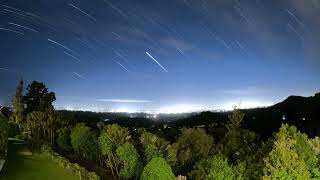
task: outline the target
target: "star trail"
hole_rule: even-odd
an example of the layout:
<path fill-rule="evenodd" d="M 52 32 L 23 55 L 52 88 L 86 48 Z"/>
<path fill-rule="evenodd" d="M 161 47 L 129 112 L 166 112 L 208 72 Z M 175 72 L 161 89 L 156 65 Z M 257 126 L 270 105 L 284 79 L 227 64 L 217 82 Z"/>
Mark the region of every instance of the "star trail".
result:
<path fill-rule="evenodd" d="M 10 104 L 14 90 L 20 78 L 24 79 L 26 85 L 33 80 L 44 82 L 57 95 L 56 108 L 61 109 L 103 110 L 118 109 L 126 109 L 132 111 L 169 111 L 175 105 L 181 109 L 195 110 L 202 109 L 227 109 L 239 103 L 247 107 L 266 106 L 277 102 L 292 94 L 309 96 L 320 90 L 320 2 L 312 0 L 272 0 L 268 1 L 248 0 L 148 0 L 71 0 L 61 1 L 35 0 L 31 2 L 16 0 L 0 0 L 0 84 L 0 104 Z"/>

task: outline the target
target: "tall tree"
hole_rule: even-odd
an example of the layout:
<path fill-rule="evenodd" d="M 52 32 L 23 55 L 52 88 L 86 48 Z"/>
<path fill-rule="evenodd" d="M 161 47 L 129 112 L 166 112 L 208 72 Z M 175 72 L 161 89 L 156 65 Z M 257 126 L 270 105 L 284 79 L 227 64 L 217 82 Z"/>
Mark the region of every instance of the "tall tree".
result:
<path fill-rule="evenodd" d="M 44 123 L 48 117 L 46 113 L 44 112 L 37 111 L 33 111 L 33 112 L 28 114 L 27 116 L 27 120 L 26 129 L 28 133 L 28 139 L 32 146 L 33 147 L 35 148 L 40 147 L 41 143 L 43 143 L 44 140 L 45 130 L 44 126 L 45 127 Z"/>
<path fill-rule="evenodd" d="M 24 96 L 27 107 L 26 111 L 29 113 L 33 111 L 40 111 L 44 112 L 47 108 L 49 108 L 53 107 L 52 103 L 56 100 L 55 93 L 51 92 L 49 92 L 46 86 L 42 83 L 35 81 L 33 81 L 29 86 L 28 84 L 27 91 L 28 91 L 25 96 Z"/>
<path fill-rule="evenodd" d="M 16 93 L 14 98 L 13 101 L 13 113 L 11 117 L 11 120 L 20 125 L 18 126 L 21 127 L 22 122 L 23 124 L 24 114 L 24 107 L 23 94 L 22 96 L 23 90 L 23 80 L 20 80 L 20 81 L 16 89 Z"/>
<path fill-rule="evenodd" d="M 44 142 L 48 143 L 52 146 L 54 145 L 54 141 L 55 137 L 54 136 L 55 132 L 58 118 L 57 115 L 52 107 L 47 109 L 44 112 L 40 111 L 34 111 L 28 114 L 27 117 L 26 125 L 25 127 L 29 135 L 29 140 L 35 144 L 33 145 L 39 145 L 39 143 Z"/>
<path fill-rule="evenodd" d="M 237 107 L 234 107 L 234 111 L 230 114 L 229 113 L 228 117 L 230 121 L 230 123 L 226 126 L 229 131 L 234 130 L 235 130 L 241 127 L 241 124 L 245 116 L 245 114 L 240 111 Z"/>

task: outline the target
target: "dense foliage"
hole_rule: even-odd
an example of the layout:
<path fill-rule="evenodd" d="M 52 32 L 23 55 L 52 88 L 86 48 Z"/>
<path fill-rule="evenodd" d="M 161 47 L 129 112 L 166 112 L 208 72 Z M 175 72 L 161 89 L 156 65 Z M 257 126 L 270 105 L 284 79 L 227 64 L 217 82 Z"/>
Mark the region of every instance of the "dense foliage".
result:
<path fill-rule="evenodd" d="M 33 81 L 27 88 L 27 92 L 24 97 L 24 101 L 27 106 L 26 111 L 29 113 L 33 111 L 44 111 L 48 108 L 52 108 L 53 107 L 52 103 L 56 100 L 55 93 L 51 92 L 49 92 L 47 88 L 44 84 L 39 82 Z"/>
<path fill-rule="evenodd" d="M 72 129 L 71 134 L 71 143 L 72 147 L 76 153 L 87 159 L 92 159 L 90 160 L 97 158 L 99 155 L 99 148 L 96 136 L 90 131 L 90 128 L 82 124 L 78 124 Z"/>
<path fill-rule="evenodd" d="M 124 178 L 131 178 L 135 176 L 137 171 L 139 167 L 139 155 L 137 151 L 134 146 L 130 143 L 126 143 L 117 148 L 116 153 L 118 160 L 119 158 L 119 163 L 121 167 L 120 170 L 119 175 Z"/>
<path fill-rule="evenodd" d="M 235 174 L 233 169 L 228 163 L 227 159 L 220 156 L 214 156 L 214 157 L 207 159 L 202 160 L 197 163 L 194 168 L 194 170 L 190 173 L 190 177 L 192 177 L 192 179 L 204 179 L 229 180 L 235 179 Z"/>
<path fill-rule="evenodd" d="M 16 89 L 16 93 L 14 98 L 13 101 L 13 110 L 11 118 L 12 121 L 18 124 L 22 124 L 24 119 L 24 109 L 23 92 L 23 82 L 21 79 Z"/>
<path fill-rule="evenodd" d="M 204 158 L 208 157 L 211 152 L 214 145 L 214 141 L 212 137 L 208 135 L 204 129 L 196 128 L 190 128 L 188 129 L 181 129 L 182 133 L 178 139 L 177 140 L 177 158 L 178 162 L 184 170 L 180 171 L 183 173 L 188 173 L 184 171 L 186 170 L 190 171 L 190 166 L 193 166 L 195 162 L 203 158 Z"/>
<path fill-rule="evenodd" d="M 158 158 L 154 158 L 145 166 L 140 179 L 143 180 L 175 180 L 176 178 L 172 171 L 170 166 L 163 158 L 157 157 Z"/>
<path fill-rule="evenodd" d="M 0 111 L 0 158 L 5 157 L 7 152 L 8 138 L 8 121 L 1 113 Z"/>
<path fill-rule="evenodd" d="M 276 139 L 274 143 L 273 148 L 265 159 L 264 177 L 267 179 L 271 177 L 271 178 L 276 179 L 282 178 L 287 179 L 309 179 L 313 178 L 318 179 L 320 178 L 319 165 L 319 154 L 316 147 L 315 149 L 313 143 L 317 141 L 317 139 L 310 139 L 304 134 L 300 132 L 293 126 L 290 127 L 286 124 L 281 127 L 279 132 L 276 135 Z"/>
<path fill-rule="evenodd" d="M 71 151 L 72 149 L 71 143 L 71 139 L 70 135 L 71 133 L 69 129 L 70 128 L 64 127 L 62 128 L 61 128 L 56 132 L 58 133 L 57 144 L 60 149 L 66 151 Z"/>
<path fill-rule="evenodd" d="M 131 137 L 128 128 L 124 128 L 119 126 L 120 125 L 112 124 L 114 125 L 109 125 L 104 128 L 99 138 L 99 142 L 104 161 L 106 166 L 110 169 L 113 175 L 113 176 L 117 177 L 124 176 L 132 176 L 132 171 L 131 173 L 132 164 L 120 167 L 121 161 L 127 161 L 126 160 L 126 158 L 130 158 L 134 159 L 138 157 L 125 157 L 127 154 L 124 153 L 123 150 L 125 148 L 129 150 L 135 154 L 135 149 L 132 148 L 133 146 L 126 144 L 125 146 L 125 143 L 129 141 Z M 119 159 L 121 156 L 122 160 Z M 138 163 L 136 162 L 131 162 L 134 163 Z M 125 171 L 129 171 L 130 172 L 125 172 Z"/>

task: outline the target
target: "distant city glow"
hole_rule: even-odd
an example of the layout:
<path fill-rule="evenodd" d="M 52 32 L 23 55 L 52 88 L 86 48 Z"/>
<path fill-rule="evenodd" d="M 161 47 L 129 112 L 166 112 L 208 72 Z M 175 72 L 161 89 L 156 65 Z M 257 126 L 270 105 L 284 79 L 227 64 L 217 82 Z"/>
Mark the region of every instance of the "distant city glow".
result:
<path fill-rule="evenodd" d="M 148 100 L 144 100 L 128 99 L 98 99 L 95 101 L 106 102 L 121 103 L 148 103 L 153 102 Z"/>
<path fill-rule="evenodd" d="M 192 112 L 203 111 L 201 110 L 205 109 L 200 106 L 189 104 L 176 104 L 178 105 L 166 106 L 159 109 L 158 113 L 164 113 L 168 114 L 179 113 L 185 113 Z"/>
<path fill-rule="evenodd" d="M 68 106 L 64 107 L 58 107 L 58 109 L 74 110 L 87 111 L 101 112 L 126 113 L 144 113 L 153 114 L 152 118 L 157 118 L 157 114 L 169 114 L 188 113 L 193 112 L 210 111 L 214 111 L 218 110 L 227 111 L 232 110 L 236 107 L 241 109 L 245 109 L 270 106 L 274 104 L 274 102 L 265 102 L 256 100 L 230 101 L 226 101 L 226 103 L 218 103 L 215 105 L 203 105 L 188 103 L 176 103 L 172 105 L 166 105 L 159 108 L 151 109 L 150 108 L 144 109 L 139 108 L 135 106 L 132 106 L 129 104 L 152 103 L 152 101 L 145 100 L 121 99 L 99 99 L 98 102 L 105 102 L 118 104 L 119 103 L 123 104 L 123 106 L 119 106 L 114 108 L 108 108 L 108 105 L 99 105 L 99 107 L 94 107 L 86 106 L 86 108 L 80 108 L 69 104 Z"/>
<path fill-rule="evenodd" d="M 247 100 L 249 101 L 233 102 L 228 102 L 223 104 L 221 108 L 221 109 L 226 110 L 231 110 L 235 108 L 236 107 L 241 109 L 245 109 L 261 107 L 265 107 L 273 105 L 275 103 L 267 102 L 263 102 L 252 100 Z"/>
<path fill-rule="evenodd" d="M 121 113 L 133 113 L 138 112 L 136 110 L 126 107 L 120 107 L 122 108 L 113 109 L 108 112 Z"/>

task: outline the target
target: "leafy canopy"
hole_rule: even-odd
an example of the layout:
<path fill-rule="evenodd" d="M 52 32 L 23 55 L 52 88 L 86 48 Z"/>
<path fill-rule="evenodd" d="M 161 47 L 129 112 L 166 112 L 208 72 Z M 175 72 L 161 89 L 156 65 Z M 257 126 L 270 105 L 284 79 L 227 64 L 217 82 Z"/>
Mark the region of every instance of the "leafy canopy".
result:
<path fill-rule="evenodd" d="M 139 155 L 137 151 L 134 146 L 130 143 L 125 143 L 118 148 L 117 147 L 116 154 L 120 162 L 121 169 L 120 170 L 120 176 L 124 178 L 132 178 L 137 170 L 139 162 Z"/>
<path fill-rule="evenodd" d="M 171 167 L 170 166 L 163 158 L 158 157 L 153 159 L 145 166 L 140 179 L 143 180 L 175 180 L 176 178 L 172 171 Z"/>
<path fill-rule="evenodd" d="M 25 102 L 27 106 L 27 111 L 28 113 L 34 111 L 44 111 L 48 108 L 49 108 L 53 107 L 52 103 L 56 100 L 55 93 L 51 92 L 49 92 L 46 86 L 42 83 L 35 81 L 33 81 L 27 88 L 27 92 L 25 96 L 24 97 Z"/>

